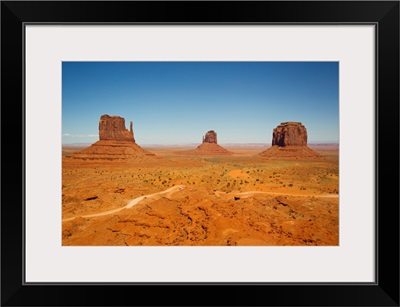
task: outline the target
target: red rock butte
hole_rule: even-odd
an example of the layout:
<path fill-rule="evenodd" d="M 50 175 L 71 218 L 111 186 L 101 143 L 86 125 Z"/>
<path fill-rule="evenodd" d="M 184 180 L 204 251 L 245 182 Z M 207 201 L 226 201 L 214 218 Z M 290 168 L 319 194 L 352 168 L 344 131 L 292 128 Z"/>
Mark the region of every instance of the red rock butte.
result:
<path fill-rule="evenodd" d="M 203 135 L 202 143 L 212 143 L 217 144 L 217 133 L 213 130 L 209 130 L 205 135 L 204 137 Z"/>
<path fill-rule="evenodd" d="M 119 116 L 110 116 L 106 114 L 100 117 L 99 126 L 99 141 L 95 142 L 91 146 L 73 154 L 70 158 L 76 159 L 91 160 L 145 160 L 157 158 L 154 154 L 147 151 L 142 148 L 136 143 L 134 137 L 132 120 L 130 123 L 130 130 L 126 129 L 125 124 L 125 119 Z"/>
<path fill-rule="evenodd" d="M 202 155 L 231 155 L 232 153 L 221 146 L 217 144 L 217 134 L 214 130 L 210 130 L 203 136 L 202 140 L 202 144 L 201 144 L 193 151 L 197 154 Z"/>
<path fill-rule="evenodd" d="M 314 157 L 323 157 L 311 149 L 307 145 L 307 131 L 305 127 L 299 122 L 283 122 L 274 129 L 273 130 L 272 142 L 272 146 L 258 155 L 268 157 L 286 157 L 291 158 Z"/>
<path fill-rule="evenodd" d="M 125 127 L 125 119 L 121 117 L 117 116 L 110 116 L 105 114 L 100 117 L 99 124 L 99 139 L 102 140 L 126 141 L 131 141 L 135 142 L 133 134 L 133 124 L 130 120 L 130 130 L 128 131 Z"/>

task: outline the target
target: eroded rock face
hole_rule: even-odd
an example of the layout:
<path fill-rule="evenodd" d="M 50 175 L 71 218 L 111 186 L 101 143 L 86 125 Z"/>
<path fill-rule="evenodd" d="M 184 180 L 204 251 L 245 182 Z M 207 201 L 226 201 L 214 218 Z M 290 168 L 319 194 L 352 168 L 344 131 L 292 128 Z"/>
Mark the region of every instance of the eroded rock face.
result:
<path fill-rule="evenodd" d="M 283 122 L 273 130 L 272 146 L 276 145 L 281 147 L 292 146 L 307 146 L 307 131 L 305 127 L 299 122 Z"/>
<path fill-rule="evenodd" d="M 307 146 L 307 131 L 305 127 L 299 122 L 283 122 L 273 130 L 272 146 L 258 155 L 266 157 L 277 158 L 321 158 L 322 156 Z"/>
<path fill-rule="evenodd" d="M 130 125 L 130 130 L 125 129 L 125 122 L 124 118 L 117 116 L 110 116 L 105 114 L 101 116 L 99 123 L 99 134 L 100 140 L 94 143 L 90 146 L 80 151 L 73 153 L 73 155 L 65 157 L 64 158 L 68 160 L 93 161 L 97 163 L 100 161 L 121 161 L 136 162 L 161 161 L 163 158 L 156 156 L 155 154 L 141 148 L 135 141 L 133 134 L 133 125 L 131 120 Z"/>
<path fill-rule="evenodd" d="M 204 137 L 203 135 L 203 143 L 212 143 L 217 144 L 217 133 L 213 130 L 209 130 L 205 135 Z"/>
<path fill-rule="evenodd" d="M 100 140 L 126 141 L 130 141 L 135 142 L 133 134 L 133 125 L 131 120 L 130 124 L 130 130 L 127 130 L 125 126 L 125 119 L 119 116 L 110 116 L 106 114 L 101 116 L 99 123 L 99 136 Z"/>

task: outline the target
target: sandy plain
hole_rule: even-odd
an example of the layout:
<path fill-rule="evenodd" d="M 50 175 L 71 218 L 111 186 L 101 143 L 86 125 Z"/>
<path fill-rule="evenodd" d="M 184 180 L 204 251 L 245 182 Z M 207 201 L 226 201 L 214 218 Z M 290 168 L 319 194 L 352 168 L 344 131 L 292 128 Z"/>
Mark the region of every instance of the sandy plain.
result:
<path fill-rule="evenodd" d="M 226 147 L 234 154 L 227 156 L 203 156 L 185 155 L 186 151 L 194 148 L 174 147 L 142 147 L 160 157 L 155 161 L 88 161 L 71 159 L 67 157 L 82 147 L 62 147 L 62 245 L 67 246 L 179 246 L 303 246 L 308 245 L 335 246 L 339 245 L 339 181 L 338 144 L 325 144 L 309 146 L 324 157 L 313 159 L 289 159 L 265 158 L 257 155 L 267 147 Z"/>

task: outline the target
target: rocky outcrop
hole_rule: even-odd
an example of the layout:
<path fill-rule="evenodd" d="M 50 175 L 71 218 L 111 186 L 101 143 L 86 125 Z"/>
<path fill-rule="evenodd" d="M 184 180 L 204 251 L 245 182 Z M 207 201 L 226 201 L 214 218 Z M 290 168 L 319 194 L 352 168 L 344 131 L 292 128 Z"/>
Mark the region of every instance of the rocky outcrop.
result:
<path fill-rule="evenodd" d="M 283 122 L 273 130 L 272 146 L 276 145 L 281 147 L 290 146 L 307 146 L 307 131 L 305 127 L 299 122 Z"/>
<path fill-rule="evenodd" d="M 205 142 L 201 144 L 194 150 L 194 154 L 199 155 L 231 155 L 232 153 L 221 146 L 215 143 L 211 143 Z"/>
<path fill-rule="evenodd" d="M 91 146 L 80 151 L 75 153 L 70 157 L 75 159 L 92 160 L 114 161 L 119 160 L 147 160 L 150 158 L 155 157 L 155 154 L 149 152 L 140 147 L 136 142 L 128 141 L 99 140 L 91 145 Z"/>
<path fill-rule="evenodd" d="M 202 138 L 202 143 L 196 148 L 192 150 L 176 152 L 176 153 L 181 154 L 187 155 L 208 156 L 229 155 L 234 154 L 221 146 L 217 144 L 217 133 L 213 130 L 209 130 Z"/>
<path fill-rule="evenodd" d="M 287 146 L 283 147 L 275 145 L 260 153 L 259 155 L 264 157 L 279 158 L 315 158 L 322 157 L 322 156 L 307 146 Z"/>
<path fill-rule="evenodd" d="M 233 154 L 221 146 L 217 144 L 217 133 L 213 130 L 209 130 L 203 137 L 202 144 L 201 144 L 194 150 L 194 154 L 201 155 L 230 155 Z"/>
<path fill-rule="evenodd" d="M 162 159 L 147 151 L 140 147 L 135 141 L 133 134 L 133 125 L 131 120 L 130 125 L 130 130 L 125 129 L 125 122 L 124 118 L 117 116 L 110 116 L 105 114 L 100 117 L 99 126 L 99 138 L 100 140 L 94 143 L 89 147 L 75 153 L 67 158 L 86 160 L 90 161 L 91 160 L 123 161 L 128 160 L 140 161 L 152 159 Z"/>
<path fill-rule="evenodd" d="M 125 126 L 125 119 L 119 116 L 110 116 L 106 114 L 100 117 L 99 126 L 99 140 L 128 141 L 136 142 L 133 135 L 133 124 L 131 120 L 130 124 L 130 130 L 128 131 Z"/>
<path fill-rule="evenodd" d="M 307 145 L 307 131 L 304 125 L 299 122 L 283 122 L 274 129 L 273 128 L 272 146 L 258 155 L 265 157 L 280 158 L 312 158 L 323 157 L 311 149 Z"/>
<path fill-rule="evenodd" d="M 212 143 L 217 144 L 217 133 L 213 130 L 209 130 L 205 135 L 204 137 L 203 135 L 203 139 L 202 143 Z"/>

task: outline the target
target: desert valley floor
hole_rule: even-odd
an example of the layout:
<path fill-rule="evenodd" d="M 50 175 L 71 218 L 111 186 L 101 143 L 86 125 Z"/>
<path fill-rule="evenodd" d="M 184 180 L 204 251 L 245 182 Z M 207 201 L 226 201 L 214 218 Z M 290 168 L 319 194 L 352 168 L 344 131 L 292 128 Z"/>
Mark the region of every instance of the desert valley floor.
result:
<path fill-rule="evenodd" d="M 91 161 L 67 157 L 82 147 L 63 147 L 62 176 L 62 246 L 118 246 L 178 246 L 285 246 L 314 245 L 335 246 L 339 244 L 338 145 L 309 145 L 313 150 L 321 154 L 323 158 L 287 158 L 283 159 L 262 157 L 257 154 L 266 148 L 254 147 L 226 148 L 233 154 L 225 156 L 204 156 L 189 154 L 189 148 L 142 147 L 155 155 L 154 159 L 139 158 L 133 161 Z"/>

